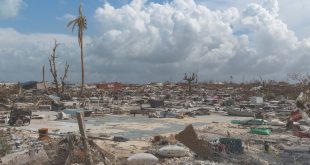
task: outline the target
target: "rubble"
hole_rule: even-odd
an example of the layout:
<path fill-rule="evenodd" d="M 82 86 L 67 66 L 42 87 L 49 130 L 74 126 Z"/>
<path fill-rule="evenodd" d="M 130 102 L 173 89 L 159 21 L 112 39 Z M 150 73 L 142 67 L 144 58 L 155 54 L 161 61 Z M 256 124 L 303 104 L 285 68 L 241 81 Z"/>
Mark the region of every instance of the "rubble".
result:
<path fill-rule="evenodd" d="M 163 157 L 182 157 L 186 156 L 187 152 L 185 148 L 175 145 L 168 145 L 163 147 L 158 150 L 158 154 Z"/>
<path fill-rule="evenodd" d="M 129 139 L 124 137 L 118 136 L 114 136 L 113 139 L 113 141 L 120 142 L 125 142 L 129 140 Z"/>
<path fill-rule="evenodd" d="M 21 164 L 25 163 L 48 164 L 134 164 L 141 163 L 161 165 L 180 164 L 188 165 L 205 164 L 304 164 L 310 161 L 309 151 L 310 125 L 308 92 L 298 95 L 301 89 L 288 85 L 284 88 L 280 86 L 261 86 L 245 84 L 207 84 L 191 83 L 190 93 L 188 84 L 151 83 L 143 85 L 123 84 L 112 88 L 111 84 L 101 85 L 88 84 L 83 98 L 78 96 L 78 86 L 67 86 L 63 96 L 57 96 L 53 90 L 53 85 L 48 86 L 49 94 L 31 87 L 11 93 L 15 95 L 21 93 L 15 102 L 5 99 L 0 102 L 0 112 L 0 151 L 2 164 Z M 13 107 L 32 111 L 30 124 L 8 126 L 8 121 Z M 80 118 L 77 112 L 83 114 L 83 119 Z M 298 96 L 297 100 L 293 100 Z"/>
<path fill-rule="evenodd" d="M 278 119 L 270 119 L 269 121 L 268 119 L 268 124 L 274 126 L 285 126 L 285 123 L 281 121 Z"/>
<path fill-rule="evenodd" d="M 57 115 L 57 120 L 69 120 L 70 116 L 69 118 L 70 115 L 63 112 L 59 112 Z"/>
<path fill-rule="evenodd" d="M 1 164 L 4 165 L 8 165 L 25 164 L 44 164 L 48 162 L 48 157 L 45 151 L 45 150 L 42 149 L 37 151 L 31 150 L 26 150 L 17 152 L 10 154 L 7 155 L 1 158 Z"/>

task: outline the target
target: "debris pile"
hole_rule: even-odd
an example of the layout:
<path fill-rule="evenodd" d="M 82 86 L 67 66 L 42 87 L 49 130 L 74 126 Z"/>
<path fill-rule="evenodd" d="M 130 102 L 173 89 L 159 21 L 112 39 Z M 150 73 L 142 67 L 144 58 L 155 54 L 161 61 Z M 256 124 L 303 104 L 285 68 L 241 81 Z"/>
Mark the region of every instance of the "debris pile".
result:
<path fill-rule="evenodd" d="M 48 85 L 48 89 L 35 89 L 32 82 L 25 86 L 18 86 L 19 90 L 13 85 L 14 93 L 0 96 L 7 97 L 0 99 L 0 146 L 1 164 L 45 164 L 50 165 L 67 164 L 112 164 L 137 165 L 150 164 L 159 165 L 182 164 L 187 165 L 204 164 L 307 164 L 310 160 L 309 152 L 310 144 L 310 98 L 310 92 L 301 93 L 297 98 L 297 93 L 303 90 L 288 84 L 281 86 L 277 89 L 272 85 L 257 86 L 257 84 L 222 84 L 194 83 L 194 76 L 183 78 L 188 84 L 162 83 L 153 83 L 141 85 L 111 83 L 103 84 L 90 84 L 86 86 L 83 98 L 78 96 L 79 87 L 67 85 L 62 92 L 56 93 L 52 84 Z M 290 91 L 286 95 L 282 91 Z M 13 94 L 18 97 L 13 99 Z"/>

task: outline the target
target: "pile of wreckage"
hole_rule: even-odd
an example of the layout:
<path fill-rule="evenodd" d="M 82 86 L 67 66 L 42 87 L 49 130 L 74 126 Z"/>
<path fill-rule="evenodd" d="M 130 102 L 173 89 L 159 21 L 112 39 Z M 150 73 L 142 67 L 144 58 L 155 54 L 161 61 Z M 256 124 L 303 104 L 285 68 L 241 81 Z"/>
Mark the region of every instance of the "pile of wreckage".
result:
<path fill-rule="evenodd" d="M 140 148 L 132 144 L 135 149 L 129 149 L 118 143 L 125 143 L 127 142 L 109 143 L 105 143 L 105 148 L 110 148 L 115 145 L 116 147 L 106 153 L 113 153 L 109 163 L 114 164 L 132 164 L 136 165 L 159 164 L 184 164 L 188 165 L 199 164 L 255 164 L 259 165 L 272 164 L 307 164 L 310 160 L 310 142 L 308 138 L 310 138 L 309 108 L 308 105 L 310 105 L 307 96 L 301 93 L 296 102 L 297 110 L 290 113 L 286 118 L 273 116 L 268 116 L 262 115 L 248 120 L 232 120 L 231 123 L 211 123 L 206 126 L 194 129 L 193 125 L 188 125 L 184 130 L 177 134 L 172 134 L 168 136 L 155 136 L 151 139 L 143 139 L 146 144 L 141 145 Z M 128 150 L 127 153 L 122 150 Z"/>
<path fill-rule="evenodd" d="M 186 165 L 207 164 L 255 164 L 259 165 L 272 164 L 307 164 L 310 159 L 309 153 L 310 149 L 309 133 L 308 102 L 306 95 L 301 94 L 297 99 L 296 103 L 298 110 L 292 112 L 287 119 L 271 117 L 266 121 L 263 114 L 259 120 L 257 117 L 249 120 L 232 120 L 231 123 L 210 123 L 205 126 L 195 128 L 190 124 L 182 131 L 176 134 L 162 135 L 147 138 L 131 139 L 120 137 L 91 136 L 86 134 L 84 121 L 82 112 L 76 114 L 80 130 L 80 134 L 76 134 L 68 133 L 64 134 L 48 133 L 48 129 L 44 128 L 38 130 L 38 132 L 24 131 L 7 128 L 1 129 L 0 138 L 0 145 L 1 163 L 6 165 L 21 164 L 103 164 L 146 165 L 159 165 L 182 164 Z"/>
<path fill-rule="evenodd" d="M 49 133 L 47 128 L 42 128 L 35 132 L 12 128 L 0 128 L 0 164 L 8 165 L 19 164 L 95 164 L 158 165 L 181 164 L 185 165 L 224 164 L 255 164 L 259 165 L 272 164 L 307 164 L 310 160 L 310 117 L 310 99 L 309 92 L 299 94 L 296 103 L 296 109 L 266 112 L 244 107 L 221 109 L 218 97 L 207 97 L 203 101 L 194 96 L 176 99 L 158 99 L 150 97 L 137 97 L 129 95 L 109 97 L 100 99 L 100 97 L 88 97 L 91 99 L 79 99 L 75 98 L 65 101 L 60 101 L 60 98 L 50 95 L 44 95 L 38 103 L 31 105 L 37 109 L 55 110 L 59 112 L 57 116 L 57 120 L 67 120 L 71 118 L 76 118 L 81 134 L 67 133 Z M 96 117 L 104 113 L 121 114 L 142 114 L 152 118 L 177 118 L 181 119 L 187 116 L 192 117 L 200 115 L 210 115 L 210 113 L 221 113 L 230 115 L 251 117 L 251 119 L 243 120 L 233 120 L 229 123 L 225 122 L 215 122 L 200 126 L 189 125 L 182 131 L 178 133 L 131 139 L 120 136 L 91 135 L 87 134 L 83 117 L 91 116 Z M 29 124 L 31 119 L 40 119 L 44 116 L 22 113 L 23 118 L 15 116 L 16 120 L 11 119 L 15 112 L 13 107 L 9 113 L 0 114 L 0 122 L 5 123 L 13 122 L 12 126 L 19 126 L 18 118 L 25 119 L 21 124 L 26 124 L 28 120 L 24 116 L 30 116 Z M 229 100 L 224 100 L 227 105 Z M 228 95 L 223 92 L 223 96 Z M 172 95 L 169 97 L 178 97 Z"/>
<path fill-rule="evenodd" d="M 93 144 L 91 139 L 87 137 L 85 130 L 83 115 L 80 113 L 78 113 L 79 125 L 81 134 L 66 133 L 66 134 L 53 133 L 49 133 L 47 128 L 42 128 L 37 131 L 39 132 L 29 131 L 13 128 L 0 128 L 0 164 L 6 165 L 33 164 L 42 164 L 56 165 L 63 164 L 67 165 L 74 164 L 104 164 L 105 156 L 98 150 L 97 146 Z"/>

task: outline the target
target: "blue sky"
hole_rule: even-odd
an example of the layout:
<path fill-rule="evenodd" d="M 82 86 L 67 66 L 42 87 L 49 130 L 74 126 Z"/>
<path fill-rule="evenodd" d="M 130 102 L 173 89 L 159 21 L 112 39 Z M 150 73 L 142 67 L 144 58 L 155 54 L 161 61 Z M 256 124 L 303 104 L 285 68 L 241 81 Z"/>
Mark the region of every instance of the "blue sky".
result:
<path fill-rule="evenodd" d="M 66 33 L 69 31 L 66 27 L 68 19 L 63 18 L 65 14 L 77 15 L 79 6 L 80 0 L 25 0 L 21 8 L 18 16 L 13 19 L 9 19 L 1 20 L 0 27 L 12 27 L 20 32 L 27 33 Z M 86 33 L 93 34 L 97 31 L 96 27 L 92 26 L 94 24 L 94 20 L 93 16 L 97 8 L 103 5 L 103 3 L 107 2 L 113 6 L 118 8 L 129 3 L 132 0 L 108 0 L 110 1 L 102 0 L 82 0 L 83 6 L 84 14 L 87 18 L 89 28 Z M 167 0 L 164 1 L 160 0 L 154 0 L 148 2 L 160 3 L 167 2 Z"/>
<path fill-rule="evenodd" d="M 174 0 L 164 1 L 158 0 L 144 2 L 143 0 L 83 0 L 83 10 L 88 22 L 88 28 L 85 34 L 85 62 L 86 82 L 112 81 L 135 82 L 165 81 L 167 80 L 180 81 L 185 73 L 198 72 L 201 81 L 214 80 L 228 80 L 231 75 L 237 80 L 242 80 L 244 76 L 246 80 L 256 79 L 259 73 L 264 79 L 286 79 L 286 75 L 293 72 L 304 73 L 310 71 L 310 23 L 308 17 L 310 13 L 310 1 L 306 0 L 293 1 L 287 0 Z M 79 50 L 76 33 L 71 34 L 71 29 L 66 28 L 67 22 L 78 14 L 78 6 L 81 0 L 0 0 L 0 59 L 0 81 L 12 81 L 41 80 L 41 65 L 48 67 L 48 57 L 52 50 L 54 38 L 62 45 L 57 49 L 59 73 L 61 76 L 63 66 L 66 60 L 70 64 L 69 75 L 69 82 L 80 82 L 80 71 Z M 51 79 L 50 75 L 47 79 Z"/>
<path fill-rule="evenodd" d="M 12 27 L 20 32 L 27 33 L 67 33 L 66 25 L 68 21 L 68 19 L 63 18 L 65 14 L 77 15 L 77 11 L 80 0 L 25 0 L 23 3 L 18 15 L 13 19 L 9 19 L 1 20 L 0 27 Z M 133 0 L 82 0 L 83 6 L 84 14 L 87 18 L 89 28 L 86 33 L 91 34 L 95 33 L 97 29 L 93 25 L 95 21 L 93 17 L 96 9 L 101 6 L 106 2 L 117 8 L 119 8 L 131 2 Z M 232 4 L 231 0 L 198 0 L 197 3 L 203 3 L 208 5 L 211 9 L 218 10 L 224 9 L 228 7 Z M 163 3 L 170 2 L 173 0 L 149 0 L 148 3 Z"/>
<path fill-rule="evenodd" d="M 1 21 L 1 27 L 13 27 L 17 30 L 21 32 L 28 33 L 36 32 L 37 33 L 67 33 L 66 25 L 68 20 L 61 18 L 66 14 L 72 14 L 77 15 L 78 10 L 79 0 L 34 0 L 28 0 L 23 3 L 22 7 L 18 16 L 13 19 L 7 19 Z M 93 33 L 94 31 L 94 27 L 90 25 L 93 23 L 93 15 L 95 10 L 98 6 L 102 5 L 102 2 L 98 0 L 84 0 L 83 5 L 84 13 L 88 20 L 89 25 L 90 23 L 89 30 L 86 32 Z M 113 1 L 113 5 L 118 6 L 122 4 L 122 1 L 116 0 Z"/>

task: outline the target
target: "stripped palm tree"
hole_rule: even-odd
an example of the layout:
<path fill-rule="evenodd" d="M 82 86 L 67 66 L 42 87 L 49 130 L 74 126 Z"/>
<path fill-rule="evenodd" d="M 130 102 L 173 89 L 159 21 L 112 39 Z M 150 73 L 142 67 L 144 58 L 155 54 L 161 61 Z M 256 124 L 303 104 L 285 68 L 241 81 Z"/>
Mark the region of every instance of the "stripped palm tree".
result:
<path fill-rule="evenodd" d="M 87 28 L 87 25 L 86 18 L 87 17 L 83 16 L 82 9 L 82 5 L 80 2 L 79 9 L 79 16 L 75 19 L 70 21 L 67 25 L 67 27 L 73 26 L 72 27 L 72 33 L 77 25 L 78 29 L 78 41 L 80 48 L 81 67 L 82 77 L 82 81 L 81 85 L 80 96 L 82 96 L 84 87 L 84 69 L 83 52 L 83 40 L 84 30 L 88 29 Z"/>

